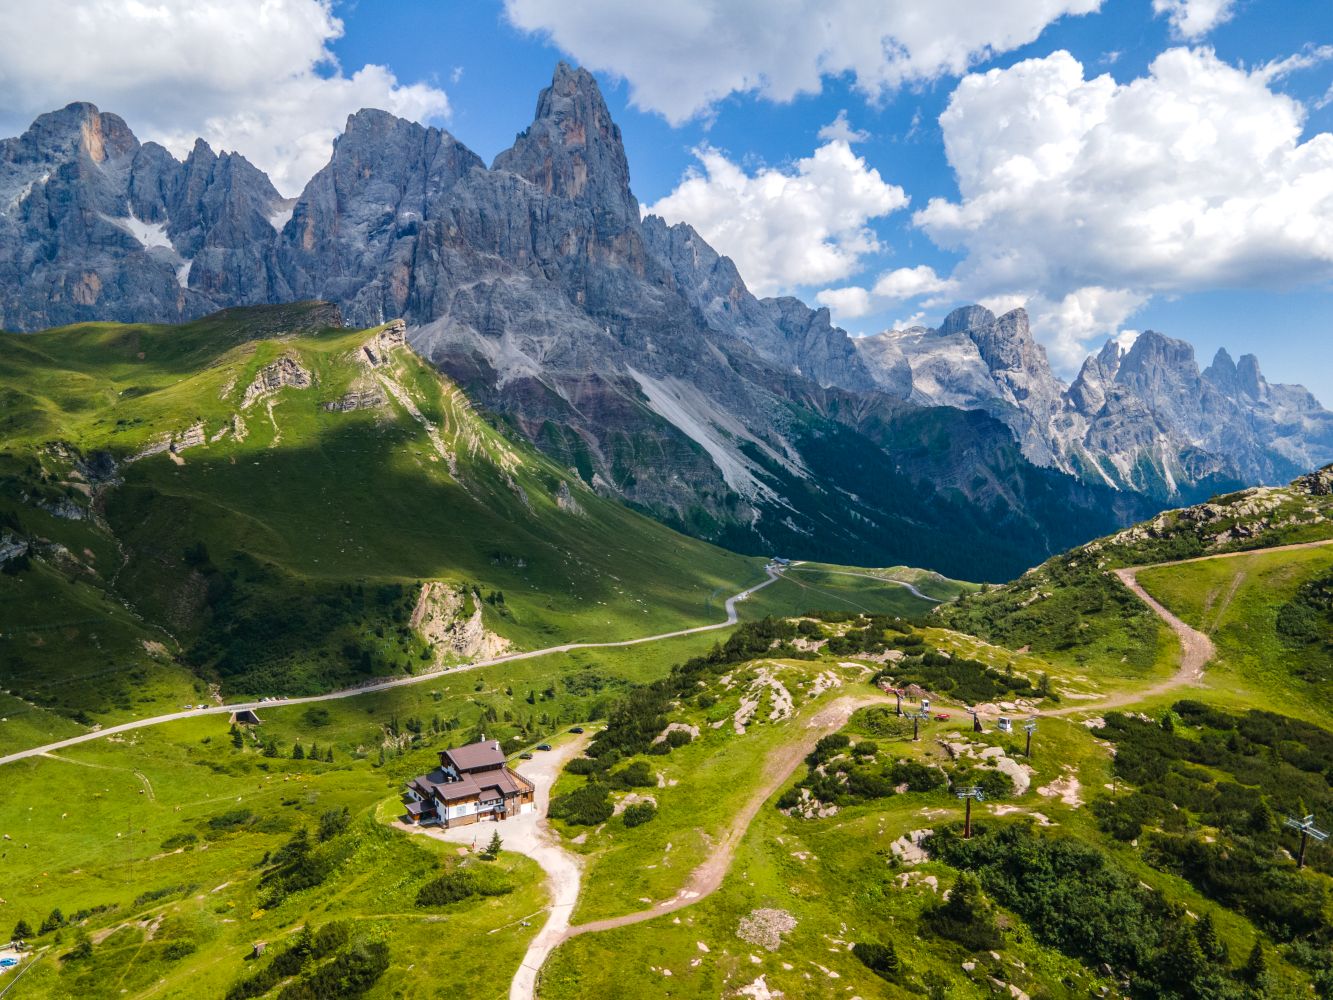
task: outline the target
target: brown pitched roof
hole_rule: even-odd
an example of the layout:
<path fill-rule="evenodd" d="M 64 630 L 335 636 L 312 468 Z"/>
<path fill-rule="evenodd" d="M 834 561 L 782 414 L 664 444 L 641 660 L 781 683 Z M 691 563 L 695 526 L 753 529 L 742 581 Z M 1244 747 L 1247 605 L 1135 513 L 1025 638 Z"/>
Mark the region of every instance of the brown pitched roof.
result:
<path fill-rule="evenodd" d="M 438 770 L 411 780 L 408 785 L 424 797 L 435 798 L 448 802 L 463 800 L 484 795 L 489 799 L 500 795 L 509 796 L 532 791 L 534 786 L 524 778 L 506 767 L 496 769 L 464 774 L 456 781 L 446 781 L 444 773 Z"/>
<path fill-rule="evenodd" d="M 444 754 L 455 768 L 462 773 L 482 769 L 488 769 L 504 766 L 505 757 L 497 741 L 487 740 L 462 747 L 446 750 Z"/>

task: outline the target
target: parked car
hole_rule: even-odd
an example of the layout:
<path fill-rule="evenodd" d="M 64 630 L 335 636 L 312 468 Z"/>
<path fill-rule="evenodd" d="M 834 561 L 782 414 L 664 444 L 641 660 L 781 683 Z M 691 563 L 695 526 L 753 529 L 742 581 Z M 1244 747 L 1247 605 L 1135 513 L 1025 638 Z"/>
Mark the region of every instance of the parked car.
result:
<path fill-rule="evenodd" d="M 570 729 L 570 733 L 575 734 L 583 734 L 585 731 L 583 727 L 575 726 Z"/>
<path fill-rule="evenodd" d="M 948 713 L 940 713 L 935 716 L 936 721 L 948 721 L 950 717 Z"/>
<path fill-rule="evenodd" d="M 519 758 L 523 760 L 528 760 L 533 759 L 533 753 L 525 751 L 519 754 Z"/>
<path fill-rule="evenodd" d="M 544 743 L 536 746 L 535 750 L 542 751 L 548 751 L 552 750 L 551 745 Z"/>

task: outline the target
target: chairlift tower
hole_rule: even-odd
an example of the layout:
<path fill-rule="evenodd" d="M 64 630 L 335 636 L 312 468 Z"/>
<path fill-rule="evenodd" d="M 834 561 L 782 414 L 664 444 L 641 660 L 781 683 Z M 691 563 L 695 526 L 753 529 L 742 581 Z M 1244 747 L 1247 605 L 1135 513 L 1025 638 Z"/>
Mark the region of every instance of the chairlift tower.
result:
<path fill-rule="evenodd" d="M 984 729 L 982 725 L 978 711 L 974 708 L 968 710 L 972 717 L 973 729 L 973 733 L 983 733 Z"/>
<path fill-rule="evenodd" d="M 920 722 L 929 719 L 929 712 L 923 709 L 917 712 L 910 712 L 906 713 L 906 717 L 913 719 L 914 729 L 913 741 L 920 741 L 919 730 Z"/>
<path fill-rule="evenodd" d="M 957 797 L 965 801 L 965 818 L 964 839 L 970 839 L 972 831 L 971 824 L 971 806 L 973 800 L 980 802 L 984 800 L 984 793 L 982 789 L 976 786 L 971 786 L 966 788 L 958 789 L 955 793 Z"/>
<path fill-rule="evenodd" d="M 1029 760 L 1031 757 L 1031 753 L 1032 737 L 1037 727 L 1037 722 L 1036 718 L 1030 718 L 1023 726 L 1026 736 L 1026 742 L 1025 755 Z"/>
<path fill-rule="evenodd" d="M 1307 844 L 1310 837 L 1319 842 L 1327 841 L 1330 833 L 1318 829 L 1314 823 L 1314 814 L 1309 814 L 1299 820 L 1291 817 L 1284 817 L 1284 826 L 1300 831 L 1301 836 L 1297 861 L 1298 869 L 1304 868 Z"/>
<path fill-rule="evenodd" d="M 901 718 L 904 714 L 902 704 L 903 689 L 899 688 L 894 688 L 893 691 L 896 697 L 896 715 Z"/>

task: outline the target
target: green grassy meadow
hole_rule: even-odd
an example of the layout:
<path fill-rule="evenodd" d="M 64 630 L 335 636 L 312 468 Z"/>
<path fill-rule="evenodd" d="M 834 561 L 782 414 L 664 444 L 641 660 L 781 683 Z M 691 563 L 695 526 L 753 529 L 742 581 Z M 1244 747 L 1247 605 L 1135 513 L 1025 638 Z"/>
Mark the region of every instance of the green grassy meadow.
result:
<path fill-rule="evenodd" d="M 1217 646 L 1218 658 L 1209 668 L 1207 678 L 1210 694 L 1230 705 L 1252 705 L 1307 718 L 1325 725 L 1333 721 L 1333 658 L 1326 638 L 1296 644 L 1279 633 L 1278 618 L 1282 608 L 1292 602 L 1302 585 L 1333 574 L 1333 548 L 1314 548 L 1276 553 L 1257 553 L 1145 570 L 1138 577 L 1146 590 L 1190 625 L 1210 636 Z"/>
<path fill-rule="evenodd" d="M 31 544 L 27 567 L 11 562 L 0 576 L 0 687 L 23 701 L 26 730 L 65 732 L 60 716 L 84 726 L 149 715 L 209 698 L 308 693 L 365 679 L 426 671 L 434 657 L 407 622 L 423 581 L 440 581 L 465 595 L 464 613 L 479 607 L 482 627 L 521 650 L 569 642 L 625 639 L 722 620 L 724 597 L 762 579 L 759 562 L 687 538 L 596 494 L 470 406 L 459 391 L 403 347 L 372 371 L 357 353 L 378 331 L 307 330 L 300 306 L 241 310 L 174 328 L 93 324 L 34 335 L 0 335 L 0 429 L 0 528 Z M 246 406 L 242 395 L 260 372 L 278 362 L 299 364 L 312 381 L 308 388 L 286 386 Z M 129 462 L 147 444 L 197 425 L 206 443 Z M 322 404 L 391 381 L 378 408 L 328 413 Z M 22 746 L 13 725 L 0 723 L 0 747 Z M 448 649 L 433 659 L 466 659 Z"/>

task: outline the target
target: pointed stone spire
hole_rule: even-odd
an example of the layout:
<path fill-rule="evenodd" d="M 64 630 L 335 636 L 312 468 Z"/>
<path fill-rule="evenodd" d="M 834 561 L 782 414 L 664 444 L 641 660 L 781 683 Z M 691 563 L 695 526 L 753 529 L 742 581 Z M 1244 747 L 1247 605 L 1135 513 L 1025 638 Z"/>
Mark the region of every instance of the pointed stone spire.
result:
<path fill-rule="evenodd" d="M 498 155 L 492 168 L 518 174 L 551 195 L 588 204 L 596 213 L 599 228 L 605 235 L 639 222 L 639 206 L 629 188 L 629 170 L 619 127 L 613 121 L 594 77 L 582 68 L 576 69 L 561 61 L 556 68 L 551 85 L 540 93 L 533 124 L 516 138 L 514 146 Z"/>

